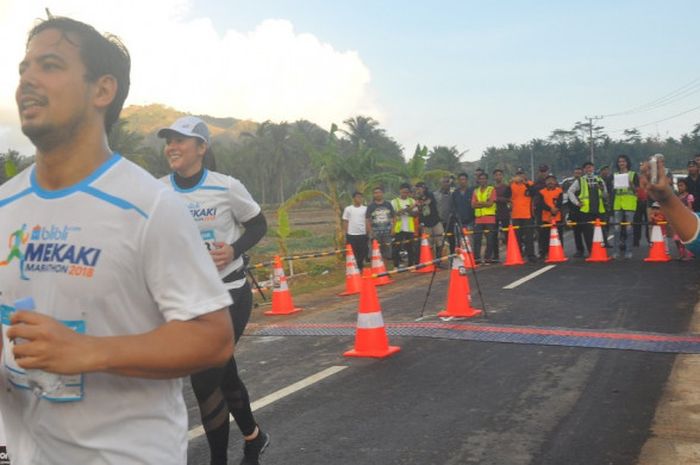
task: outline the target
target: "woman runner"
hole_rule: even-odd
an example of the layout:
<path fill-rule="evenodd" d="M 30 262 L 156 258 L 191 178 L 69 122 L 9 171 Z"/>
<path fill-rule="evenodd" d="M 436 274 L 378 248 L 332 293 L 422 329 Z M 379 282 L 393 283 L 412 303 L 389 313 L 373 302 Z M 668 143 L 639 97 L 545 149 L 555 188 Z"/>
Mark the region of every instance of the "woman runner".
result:
<path fill-rule="evenodd" d="M 205 164 L 214 170 L 208 126 L 200 119 L 191 115 L 176 120 L 170 127 L 159 130 L 157 136 L 166 140 L 164 152 L 173 173 L 161 179 L 183 196 L 208 250 L 234 302 L 229 309 L 234 328 L 234 338 L 236 344 L 243 333 L 250 316 L 252 307 L 252 292 L 245 276 L 243 254 L 257 243 L 266 233 L 267 224 L 260 207 L 238 179 L 206 169 Z M 226 465 L 229 434 L 229 411 L 233 417 L 244 438 L 244 456 L 239 465 L 257 465 L 261 454 L 270 443 L 270 436 L 259 428 L 252 414 L 248 392 L 238 373 L 235 357 L 231 358 L 224 367 L 207 370 L 191 375 L 191 383 L 199 405 L 202 422 L 209 445 L 212 465 Z"/>

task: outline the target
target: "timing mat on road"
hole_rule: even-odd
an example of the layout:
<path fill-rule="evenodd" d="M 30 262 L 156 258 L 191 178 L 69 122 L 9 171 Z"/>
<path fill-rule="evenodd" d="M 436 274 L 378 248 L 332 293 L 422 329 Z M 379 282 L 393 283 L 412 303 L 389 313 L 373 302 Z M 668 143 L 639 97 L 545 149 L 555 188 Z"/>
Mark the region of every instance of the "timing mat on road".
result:
<path fill-rule="evenodd" d="M 700 335 L 686 334 L 676 335 L 645 332 L 597 330 L 485 324 L 415 322 L 417 323 L 386 323 L 387 333 L 391 336 L 422 337 L 457 340 L 574 347 L 669 353 L 700 353 Z M 250 324 L 246 334 L 252 336 L 353 336 L 355 332 L 355 324 Z"/>

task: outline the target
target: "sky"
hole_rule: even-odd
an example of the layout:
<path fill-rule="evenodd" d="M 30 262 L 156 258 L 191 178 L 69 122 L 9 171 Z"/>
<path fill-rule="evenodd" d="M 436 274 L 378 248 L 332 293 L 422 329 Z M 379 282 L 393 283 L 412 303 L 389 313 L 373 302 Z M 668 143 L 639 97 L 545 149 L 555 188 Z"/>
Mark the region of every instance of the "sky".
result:
<path fill-rule="evenodd" d="M 14 94 L 27 31 L 48 7 L 54 15 L 70 16 L 122 37 L 132 56 L 132 86 L 126 105 L 161 103 L 189 113 L 277 122 L 309 119 L 325 128 L 357 115 L 371 116 L 412 155 L 416 144 L 456 146 L 466 160 L 477 160 L 486 148 L 548 137 L 554 129 L 569 129 L 587 116 L 609 115 L 598 121 L 612 138 L 621 137 L 623 129 L 638 127 L 644 136 L 678 137 L 700 123 L 700 64 L 695 56 L 700 37 L 700 2 L 679 0 L 657 1 L 467 1 L 357 0 L 353 2 L 270 0 L 163 0 L 104 2 L 69 0 L 0 0 L 0 153 L 12 148 L 28 156 L 34 150 L 19 129 Z"/>

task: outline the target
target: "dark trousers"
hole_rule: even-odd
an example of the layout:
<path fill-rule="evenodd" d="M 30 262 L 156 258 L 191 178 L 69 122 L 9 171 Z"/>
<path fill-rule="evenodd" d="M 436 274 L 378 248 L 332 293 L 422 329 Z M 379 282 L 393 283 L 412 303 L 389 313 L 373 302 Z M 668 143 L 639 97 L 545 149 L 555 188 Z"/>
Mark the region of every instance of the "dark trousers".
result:
<path fill-rule="evenodd" d="M 484 259 L 489 260 L 494 259 L 494 249 L 497 248 L 497 236 L 496 223 L 492 224 L 475 224 L 474 231 L 474 256 L 475 260 L 480 260 L 481 256 L 482 236 L 486 234 L 486 248 L 484 256 Z"/>
<path fill-rule="evenodd" d="M 587 250 L 589 254 L 591 253 L 593 240 L 594 229 L 595 225 L 590 223 L 600 218 L 603 222 L 600 215 L 596 213 L 581 213 L 581 222 L 585 223 L 583 226 L 584 241 L 586 245 Z"/>
<path fill-rule="evenodd" d="M 513 226 L 519 226 L 520 228 L 515 230 L 516 232 L 521 250 L 528 259 L 536 259 L 534 248 L 534 231 L 532 218 L 528 219 L 512 219 Z"/>
<path fill-rule="evenodd" d="M 647 208 L 647 202 L 639 200 L 638 202 L 636 211 L 634 215 L 633 222 L 635 223 L 632 228 L 633 232 L 633 247 L 639 247 L 641 240 L 643 234 L 646 238 L 647 242 L 649 242 L 649 229 L 647 225 L 637 224 L 642 222 L 646 223 L 648 221 Z"/>
<path fill-rule="evenodd" d="M 583 214 L 576 207 L 572 206 L 569 215 L 569 220 L 577 224 L 573 228 L 573 234 L 577 253 L 584 254 L 584 234 L 585 226 L 586 225 L 582 224 L 583 220 Z"/>
<path fill-rule="evenodd" d="M 416 249 L 414 243 L 414 233 L 410 232 L 400 232 L 395 234 L 392 250 L 392 257 L 395 268 L 398 268 L 400 264 L 400 254 L 401 250 L 405 250 L 408 255 L 408 266 L 412 266 L 417 262 L 416 257 Z"/>
<path fill-rule="evenodd" d="M 507 229 L 510 224 L 510 218 L 497 218 L 497 222 L 496 225 L 498 229 L 497 235 L 497 239 L 494 250 L 494 257 L 496 260 L 500 259 L 500 255 L 499 251 L 501 244 L 506 247 L 508 233 Z"/>
<path fill-rule="evenodd" d="M 366 234 L 362 235 L 354 235 L 346 234 L 346 243 L 351 245 L 359 270 L 362 271 L 366 260 L 368 256 L 368 237 Z"/>
<path fill-rule="evenodd" d="M 248 392 L 238 373 L 235 358 L 231 357 L 226 365 L 222 367 L 208 369 L 194 374 L 190 378 L 192 387 L 199 406 L 202 422 L 207 438 L 210 450 L 212 464 L 226 463 L 229 433 L 229 412 L 233 417 L 243 436 L 249 436 L 255 431 L 256 423 L 253 416 Z M 234 303 L 228 308 L 234 326 L 234 339 L 236 344 L 243 333 L 249 319 L 252 307 L 252 293 L 247 281 L 243 287 L 229 291 Z"/>
<path fill-rule="evenodd" d="M 549 251 L 550 240 L 551 234 L 551 228 L 547 227 L 539 228 L 539 253 L 540 257 L 546 257 Z M 558 223 L 556 227 L 559 235 L 560 241 L 563 247 L 563 238 L 564 228 L 562 223 Z"/>

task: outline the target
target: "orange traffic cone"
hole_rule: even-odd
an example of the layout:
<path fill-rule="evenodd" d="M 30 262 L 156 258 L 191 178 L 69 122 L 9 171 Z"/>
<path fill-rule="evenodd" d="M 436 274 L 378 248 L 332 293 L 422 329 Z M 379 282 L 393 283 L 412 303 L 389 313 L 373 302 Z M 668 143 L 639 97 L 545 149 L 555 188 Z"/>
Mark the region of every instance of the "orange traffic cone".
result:
<path fill-rule="evenodd" d="M 612 259 L 607 255 L 607 251 L 603 244 L 604 241 L 600 219 L 597 218 L 595 221 L 592 249 L 589 258 L 586 259 L 586 262 L 606 262 Z"/>
<path fill-rule="evenodd" d="M 362 290 L 360 295 L 358 311 L 358 319 L 356 332 L 354 349 L 345 352 L 343 356 L 350 357 L 366 357 L 383 358 L 388 357 L 400 351 L 400 347 L 393 346 L 389 346 L 389 340 L 386 332 L 374 282 L 370 270 L 366 269 L 363 274 L 362 281 Z"/>
<path fill-rule="evenodd" d="M 465 318 L 477 316 L 483 312 L 471 306 L 471 296 L 469 282 L 466 273 L 466 269 L 463 265 L 467 258 L 465 252 L 458 249 L 458 254 L 453 260 L 447 297 L 446 309 L 438 313 L 437 316 L 442 317 L 458 317 Z"/>
<path fill-rule="evenodd" d="M 301 311 L 301 308 L 296 308 L 293 303 L 291 294 L 289 290 L 286 277 L 279 256 L 275 256 L 273 268 L 273 283 L 272 308 L 270 311 L 264 312 L 264 314 L 274 316 L 292 314 Z"/>
<path fill-rule="evenodd" d="M 346 244 L 346 290 L 338 294 L 340 296 L 346 296 L 360 293 L 361 287 L 361 276 L 350 244 Z"/>
<path fill-rule="evenodd" d="M 660 225 L 652 225 L 651 241 L 652 245 L 649 251 L 649 256 L 643 260 L 646 262 L 665 262 L 672 261 L 666 250 L 662 229 Z"/>
<path fill-rule="evenodd" d="M 546 261 L 546 263 L 556 263 L 565 262 L 568 260 L 565 254 L 560 238 L 556 224 L 552 223 L 551 228 L 550 234 L 549 249 Z"/>
<path fill-rule="evenodd" d="M 473 269 L 478 267 L 475 260 L 472 247 L 469 238 L 468 233 L 468 229 L 464 228 L 462 237 L 461 246 L 465 255 L 463 266 L 468 269 Z"/>
<path fill-rule="evenodd" d="M 428 235 L 423 233 L 421 241 L 421 246 L 419 263 L 425 263 L 432 262 L 434 259 L 432 251 L 428 241 Z M 435 269 L 435 264 L 429 264 L 431 265 L 413 271 L 419 273 L 432 273 Z"/>
<path fill-rule="evenodd" d="M 379 246 L 377 240 L 373 240 L 372 243 L 371 268 L 372 274 L 378 274 L 385 273 L 386 269 L 382 258 Z M 378 286 L 390 284 L 393 282 L 388 276 L 383 276 L 376 279 L 375 285 Z"/>
<path fill-rule="evenodd" d="M 506 255 L 506 260 L 503 265 L 509 266 L 522 265 L 526 262 L 522 258 L 520 247 L 513 225 L 512 224 L 508 226 L 508 239 Z"/>

